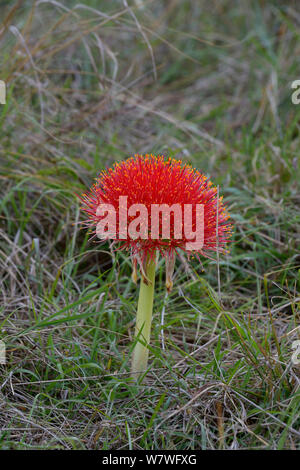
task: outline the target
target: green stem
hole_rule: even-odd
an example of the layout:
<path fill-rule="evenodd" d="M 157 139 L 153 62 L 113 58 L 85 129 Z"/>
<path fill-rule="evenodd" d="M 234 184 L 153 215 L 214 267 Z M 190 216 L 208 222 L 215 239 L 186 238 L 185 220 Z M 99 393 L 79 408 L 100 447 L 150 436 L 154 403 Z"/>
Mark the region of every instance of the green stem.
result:
<path fill-rule="evenodd" d="M 131 371 L 133 377 L 137 378 L 141 373 L 146 372 L 149 352 L 148 345 L 150 341 L 151 325 L 152 320 L 153 302 L 155 278 L 155 268 L 156 266 L 155 259 L 148 259 L 145 272 L 147 279 L 145 280 L 142 276 L 140 287 L 135 332 L 135 337 L 137 341 L 133 351 Z"/>

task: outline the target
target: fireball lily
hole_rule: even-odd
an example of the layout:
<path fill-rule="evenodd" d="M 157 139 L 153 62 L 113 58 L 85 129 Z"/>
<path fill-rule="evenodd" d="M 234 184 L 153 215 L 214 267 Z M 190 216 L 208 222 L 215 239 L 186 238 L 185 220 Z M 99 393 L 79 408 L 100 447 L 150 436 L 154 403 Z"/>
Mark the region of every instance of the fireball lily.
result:
<path fill-rule="evenodd" d="M 173 285 L 172 279 L 174 270 L 176 254 L 180 250 L 197 255 L 209 256 L 210 251 L 226 252 L 225 247 L 231 235 L 231 226 L 228 221 L 229 216 L 216 187 L 201 173 L 181 161 L 161 156 L 147 155 L 134 155 L 136 156 L 116 164 L 111 168 L 102 172 L 89 192 L 81 197 L 83 208 L 88 217 L 85 224 L 96 227 L 98 238 L 113 240 L 119 250 L 130 251 L 133 267 L 132 279 L 137 282 L 138 266 L 141 273 L 141 280 L 135 331 L 136 344 L 133 352 L 131 373 L 136 377 L 147 369 L 151 326 L 155 277 L 156 258 L 160 253 L 166 260 L 166 287 L 169 292 Z"/>

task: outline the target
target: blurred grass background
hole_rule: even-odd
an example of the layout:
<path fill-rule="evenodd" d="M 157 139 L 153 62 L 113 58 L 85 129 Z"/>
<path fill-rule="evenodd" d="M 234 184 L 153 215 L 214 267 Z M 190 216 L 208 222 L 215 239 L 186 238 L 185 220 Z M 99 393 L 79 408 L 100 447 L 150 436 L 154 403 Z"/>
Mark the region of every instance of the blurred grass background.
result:
<path fill-rule="evenodd" d="M 158 0 L 2 1 L 0 7 L 0 77 L 7 85 L 7 104 L 0 106 L 0 176 L 1 180 L 0 247 L 1 283 L 0 337 L 7 346 L 7 363 L 0 366 L 0 449 L 299 449 L 299 365 L 292 363 L 292 343 L 299 338 L 300 197 L 299 190 L 300 105 L 291 104 L 291 82 L 300 78 L 300 10 L 298 1 Z M 220 258 L 221 298 L 218 294 L 217 267 L 214 261 L 203 260 L 203 268 L 193 259 L 189 264 L 178 259 L 173 294 L 165 296 L 163 262 L 158 268 L 151 350 L 151 369 L 142 383 L 133 385 L 128 375 L 138 289 L 130 281 L 131 268 L 127 255 L 111 253 L 109 246 L 93 244 L 78 223 L 81 219 L 77 195 L 86 190 L 101 169 L 135 153 L 161 153 L 188 161 L 213 179 L 227 203 L 236 229 L 230 255 Z M 163 312 L 165 351 L 161 347 L 161 316 Z"/>

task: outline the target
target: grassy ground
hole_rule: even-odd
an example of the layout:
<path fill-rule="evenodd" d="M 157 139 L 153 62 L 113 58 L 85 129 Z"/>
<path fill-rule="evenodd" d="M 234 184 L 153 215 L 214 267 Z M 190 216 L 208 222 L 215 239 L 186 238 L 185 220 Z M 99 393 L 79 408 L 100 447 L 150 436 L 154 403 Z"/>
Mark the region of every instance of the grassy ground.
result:
<path fill-rule="evenodd" d="M 299 266 L 300 201 L 299 190 L 300 107 L 291 103 L 291 82 L 300 78 L 300 11 L 298 2 L 170 0 L 105 1 L 84 0 L 80 3 L 63 0 L 59 2 L 1 2 L 0 54 L 1 78 L 8 84 L 7 104 L 0 106 L 1 200 L 0 233 L 1 292 L 0 334 L 7 347 L 7 363 L 0 366 L 0 449 L 299 449 L 299 366 L 292 363 L 292 343 L 299 338 Z M 128 374 L 138 290 L 130 279 L 131 270 L 128 258 L 121 254 L 115 256 L 107 245 L 97 246 L 79 226 L 81 215 L 75 194 L 85 191 L 101 168 L 136 153 L 161 153 L 184 159 L 211 177 L 227 201 L 235 228 L 230 255 L 220 258 L 220 292 L 216 262 L 203 260 L 203 268 L 193 259 L 189 264 L 177 260 L 174 292 L 165 296 L 163 262 L 158 268 L 151 350 L 151 369 L 142 383 L 132 384 Z M 164 311 L 164 351 L 161 346 L 161 316 Z"/>

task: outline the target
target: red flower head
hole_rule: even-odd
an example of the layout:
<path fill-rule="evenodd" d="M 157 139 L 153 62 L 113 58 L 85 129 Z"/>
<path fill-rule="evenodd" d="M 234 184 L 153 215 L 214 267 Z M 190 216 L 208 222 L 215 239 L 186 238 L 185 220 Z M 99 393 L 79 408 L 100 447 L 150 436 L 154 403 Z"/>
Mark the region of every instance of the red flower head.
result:
<path fill-rule="evenodd" d="M 209 257 L 209 252 L 218 250 L 223 253 L 231 235 L 231 226 L 228 221 L 229 216 L 216 187 L 201 173 L 181 161 L 169 158 L 165 160 L 163 156 L 145 155 L 134 155 L 136 156 L 115 164 L 113 168 L 101 172 L 90 192 L 82 196 L 83 210 L 89 215 L 86 224 L 93 227 L 100 223 L 101 238 L 112 238 L 119 248 L 131 251 L 134 269 L 134 277 L 136 277 L 136 267 L 138 262 L 144 276 L 143 266 L 147 257 L 154 257 L 158 251 L 166 258 L 167 272 L 167 286 L 169 290 L 172 286 L 172 276 L 175 260 L 175 253 L 180 249 L 188 252 Z M 106 232 L 103 228 L 106 223 Z"/>

